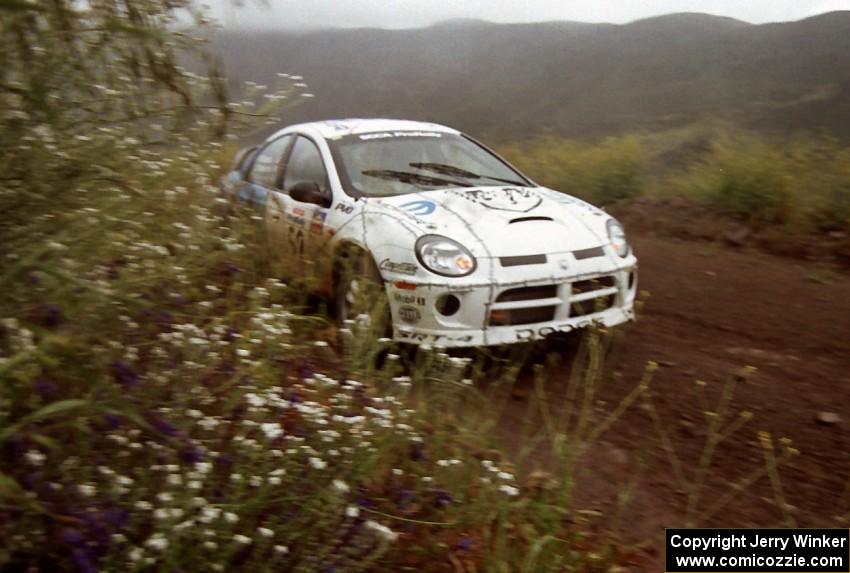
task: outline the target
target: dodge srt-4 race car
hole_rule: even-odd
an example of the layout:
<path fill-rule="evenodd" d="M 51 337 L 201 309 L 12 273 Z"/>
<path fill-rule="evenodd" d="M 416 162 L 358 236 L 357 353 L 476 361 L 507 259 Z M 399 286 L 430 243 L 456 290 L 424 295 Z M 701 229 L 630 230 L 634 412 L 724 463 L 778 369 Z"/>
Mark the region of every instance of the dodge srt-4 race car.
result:
<path fill-rule="evenodd" d="M 633 318 L 637 263 L 621 225 L 607 213 L 575 197 L 537 185 L 486 147 L 456 130 L 434 124 L 395 120 L 366 119 L 317 122 L 291 126 L 272 135 L 260 146 L 241 151 L 222 186 L 230 196 L 262 208 L 274 250 L 296 261 L 299 274 L 315 276 L 341 320 L 353 319 L 374 308 L 376 295 L 380 298 L 395 341 L 450 347 L 505 344 L 536 340 L 553 333 L 567 332 L 597 323 L 611 327 Z"/>

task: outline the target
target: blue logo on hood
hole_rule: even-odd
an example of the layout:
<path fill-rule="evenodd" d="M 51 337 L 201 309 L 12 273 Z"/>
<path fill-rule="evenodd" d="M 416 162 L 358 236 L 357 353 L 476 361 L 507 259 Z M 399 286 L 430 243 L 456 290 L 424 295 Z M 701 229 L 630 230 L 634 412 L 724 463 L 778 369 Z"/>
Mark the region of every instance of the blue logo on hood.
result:
<path fill-rule="evenodd" d="M 416 200 L 401 205 L 401 207 L 414 215 L 423 216 L 428 215 L 434 212 L 436 208 L 436 203 L 429 200 Z"/>

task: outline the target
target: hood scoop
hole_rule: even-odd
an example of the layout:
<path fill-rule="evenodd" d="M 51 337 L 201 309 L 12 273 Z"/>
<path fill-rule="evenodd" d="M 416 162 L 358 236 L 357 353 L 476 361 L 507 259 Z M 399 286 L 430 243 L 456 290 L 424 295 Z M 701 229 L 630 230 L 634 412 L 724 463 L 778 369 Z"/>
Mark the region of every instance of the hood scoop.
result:
<path fill-rule="evenodd" d="M 523 217 L 520 217 L 509 220 L 509 224 L 534 221 L 552 221 L 553 219 L 547 216 L 527 216 Z"/>

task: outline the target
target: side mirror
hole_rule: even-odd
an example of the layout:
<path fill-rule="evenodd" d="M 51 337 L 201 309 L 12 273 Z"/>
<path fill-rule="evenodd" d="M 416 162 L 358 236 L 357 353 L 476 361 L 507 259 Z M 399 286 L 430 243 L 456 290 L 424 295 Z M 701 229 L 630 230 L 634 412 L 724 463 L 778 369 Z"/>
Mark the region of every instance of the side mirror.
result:
<path fill-rule="evenodd" d="M 310 181 L 302 181 L 297 183 L 289 189 L 289 195 L 296 201 L 315 204 L 326 208 L 331 206 L 331 197 L 320 189 L 318 183 Z"/>

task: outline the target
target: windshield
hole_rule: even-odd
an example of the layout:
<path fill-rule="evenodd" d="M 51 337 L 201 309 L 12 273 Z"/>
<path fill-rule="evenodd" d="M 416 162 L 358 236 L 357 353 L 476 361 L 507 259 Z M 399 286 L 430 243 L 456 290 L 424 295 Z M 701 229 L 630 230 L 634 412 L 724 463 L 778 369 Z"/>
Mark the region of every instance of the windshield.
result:
<path fill-rule="evenodd" d="M 464 136 L 456 134 L 424 131 L 398 131 L 358 134 L 329 141 L 343 185 L 351 195 L 378 197 L 399 195 L 443 188 L 495 186 L 528 186 L 532 184 L 498 157 Z"/>

